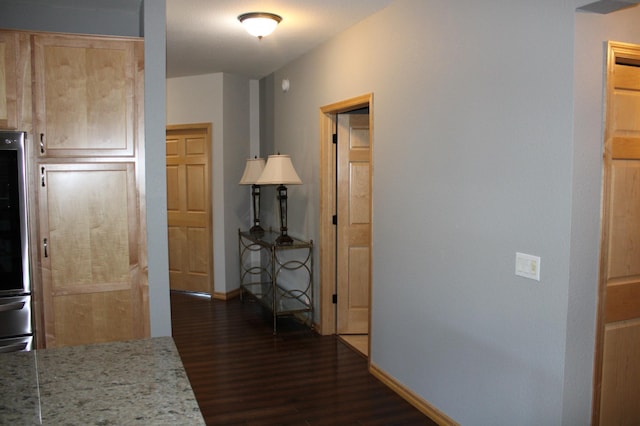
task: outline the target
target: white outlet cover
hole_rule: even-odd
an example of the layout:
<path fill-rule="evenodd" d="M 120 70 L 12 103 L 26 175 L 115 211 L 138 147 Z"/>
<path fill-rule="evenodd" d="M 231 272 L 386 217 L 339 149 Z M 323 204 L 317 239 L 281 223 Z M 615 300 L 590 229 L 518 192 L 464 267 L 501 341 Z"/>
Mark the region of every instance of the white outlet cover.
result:
<path fill-rule="evenodd" d="M 515 275 L 539 281 L 540 281 L 540 264 L 541 260 L 539 256 L 516 252 Z"/>

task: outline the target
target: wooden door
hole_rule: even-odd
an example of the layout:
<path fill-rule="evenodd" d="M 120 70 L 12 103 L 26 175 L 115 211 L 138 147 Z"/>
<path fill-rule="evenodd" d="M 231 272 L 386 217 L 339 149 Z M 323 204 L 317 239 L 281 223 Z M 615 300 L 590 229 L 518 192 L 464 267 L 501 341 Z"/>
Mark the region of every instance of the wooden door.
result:
<path fill-rule="evenodd" d="M 16 50 L 18 47 L 18 37 L 16 33 L 7 31 L 0 31 L 0 129 L 17 129 L 17 85 Z"/>
<path fill-rule="evenodd" d="M 139 232 L 137 195 L 133 163 L 93 164 L 43 164 L 39 165 L 40 178 L 39 205 L 40 209 L 41 261 L 45 307 L 46 346 L 51 347 L 143 338 L 147 335 L 148 314 L 145 303 L 144 272 L 140 266 L 139 251 L 140 239 L 144 237 Z"/>
<path fill-rule="evenodd" d="M 599 322 L 600 326 L 596 364 L 596 398 L 594 422 L 603 425 L 640 425 L 640 324 L 640 59 L 640 47 L 610 42 L 608 67 L 606 132 L 605 136 L 603 226 Z"/>
<path fill-rule="evenodd" d="M 337 334 L 367 334 L 369 327 L 369 316 L 371 269 L 371 162 L 369 114 L 338 114 L 337 153 L 337 255 Z"/>
<path fill-rule="evenodd" d="M 41 144 L 41 156 L 132 156 L 134 152 L 137 121 L 136 117 L 142 97 L 143 66 L 142 41 L 117 39 L 105 37 L 81 37 L 66 35 L 39 34 L 33 36 L 34 71 L 34 107 L 38 140 Z"/>
<path fill-rule="evenodd" d="M 210 174 L 211 124 L 201 125 L 167 126 L 166 139 L 168 230 L 169 250 L 170 289 L 178 290 L 213 294 L 212 216 Z"/>

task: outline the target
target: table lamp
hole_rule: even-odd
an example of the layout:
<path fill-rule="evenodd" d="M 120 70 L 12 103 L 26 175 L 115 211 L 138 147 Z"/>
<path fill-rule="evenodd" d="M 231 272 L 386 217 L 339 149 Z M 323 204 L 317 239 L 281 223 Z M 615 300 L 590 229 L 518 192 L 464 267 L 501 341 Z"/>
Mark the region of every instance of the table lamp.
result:
<path fill-rule="evenodd" d="M 277 197 L 279 202 L 281 229 L 281 235 L 276 239 L 276 243 L 281 245 L 292 244 L 293 240 L 287 233 L 287 189 L 285 185 L 292 185 L 303 184 L 294 168 L 289 155 L 278 155 L 269 155 L 263 171 L 255 184 L 262 185 L 279 185 L 276 189 L 278 193 Z"/>
<path fill-rule="evenodd" d="M 261 175 L 265 167 L 265 159 L 256 157 L 247 159 L 244 172 L 239 184 L 244 185 L 252 185 L 253 210 L 254 224 L 249 233 L 256 235 L 260 235 L 264 234 L 264 230 L 260 225 L 260 185 L 256 182 Z"/>

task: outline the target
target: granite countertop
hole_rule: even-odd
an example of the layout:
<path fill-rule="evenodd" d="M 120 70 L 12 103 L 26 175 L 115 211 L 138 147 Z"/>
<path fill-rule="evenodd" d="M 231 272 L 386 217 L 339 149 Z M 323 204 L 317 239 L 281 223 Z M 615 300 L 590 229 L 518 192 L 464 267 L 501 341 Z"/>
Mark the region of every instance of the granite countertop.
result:
<path fill-rule="evenodd" d="M 175 345 L 170 336 L 150 339 L 41 350 L 0 355 L 0 424 L 25 425 L 112 425 L 137 424 L 152 425 L 205 425 Z"/>

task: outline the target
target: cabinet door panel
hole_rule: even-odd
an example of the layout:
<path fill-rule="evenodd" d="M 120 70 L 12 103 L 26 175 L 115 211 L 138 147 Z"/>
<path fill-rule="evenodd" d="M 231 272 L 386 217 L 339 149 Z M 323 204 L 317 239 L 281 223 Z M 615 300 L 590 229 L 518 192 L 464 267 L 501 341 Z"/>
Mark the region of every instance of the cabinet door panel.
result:
<path fill-rule="evenodd" d="M 0 129 L 17 129 L 17 95 L 16 62 L 17 35 L 11 32 L 0 32 Z"/>
<path fill-rule="evenodd" d="M 138 207 L 133 163 L 112 164 L 40 164 L 43 181 L 40 191 L 40 225 L 44 250 L 46 239 L 46 252 L 42 255 L 43 281 L 45 304 L 45 320 L 47 327 L 47 346 L 58 346 L 127 339 L 143 337 L 144 311 L 141 298 L 141 273 L 138 258 Z"/>
<path fill-rule="evenodd" d="M 135 318 L 130 289 L 118 291 L 78 294 L 59 295 L 54 298 L 54 313 L 56 317 L 55 331 L 56 339 L 56 347 L 114 341 L 129 340 L 133 337 L 131 332 Z"/>
<path fill-rule="evenodd" d="M 142 68 L 136 41 L 55 35 L 35 35 L 33 39 L 35 71 L 35 86 L 34 90 L 37 132 L 43 135 L 44 156 L 126 156 L 135 154 L 136 93 L 142 74 L 137 71 Z"/>

